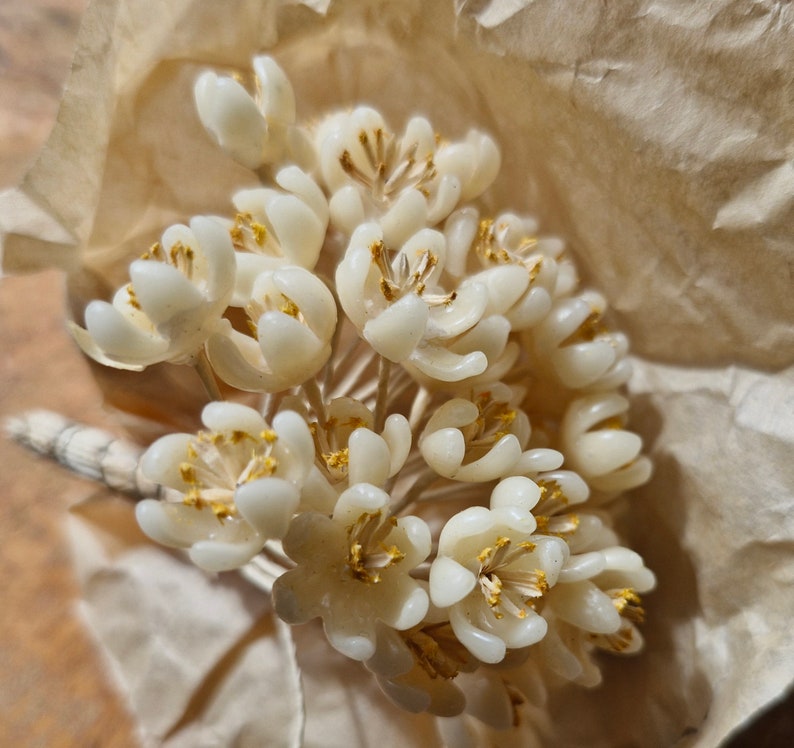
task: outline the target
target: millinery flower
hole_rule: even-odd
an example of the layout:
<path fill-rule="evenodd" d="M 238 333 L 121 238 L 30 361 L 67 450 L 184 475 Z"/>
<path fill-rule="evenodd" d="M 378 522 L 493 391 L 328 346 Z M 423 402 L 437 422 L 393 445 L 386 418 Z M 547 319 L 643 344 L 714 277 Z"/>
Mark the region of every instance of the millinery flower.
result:
<path fill-rule="evenodd" d="M 594 489 L 609 495 L 643 484 L 649 479 L 652 467 L 649 459 L 641 454 L 642 440 L 638 435 L 623 428 L 629 404 L 626 398 L 614 392 L 589 395 L 573 400 L 566 410 L 561 427 L 562 447 L 570 466 L 584 477 Z"/>
<path fill-rule="evenodd" d="M 236 251 L 237 276 L 235 294 L 231 302 L 232 306 L 244 306 L 251 297 L 253 282 L 257 275 L 267 270 L 273 270 L 285 265 L 295 265 L 308 269 L 314 268 L 326 235 L 328 220 L 328 206 L 322 191 L 312 178 L 298 167 L 291 165 L 280 170 L 275 176 L 274 180 L 279 189 L 265 187 L 242 190 L 236 193 L 232 200 L 238 212 L 230 229 Z"/>
<path fill-rule="evenodd" d="M 450 624 L 460 642 L 482 662 L 495 663 L 503 659 L 508 648 L 523 648 L 540 641 L 546 633 L 546 623 L 533 607 L 554 585 L 568 555 L 567 545 L 560 538 L 534 535 L 535 521 L 524 508 L 517 505 L 489 509 L 478 506 L 468 508 L 452 517 L 445 525 L 439 537 L 438 554 L 430 569 L 430 595 L 435 606 L 448 609 Z"/>
<path fill-rule="evenodd" d="M 70 322 L 70 331 L 84 352 L 100 363 L 116 368 L 140 371 L 151 364 L 167 361 L 175 363 L 195 363 L 206 339 L 218 325 L 233 292 L 235 269 L 235 255 L 230 237 L 219 221 L 204 216 L 191 219 L 189 226 L 175 225 L 165 231 L 161 240 L 130 265 L 130 282 L 117 291 L 111 303 L 94 299 L 85 309 L 85 328 Z"/>
<path fill-rule="evenodd" d="M 633 654 L 642 649 L 643 639 L 637 625 L 645 620 L 640 595 L 655 588 L 655 578 L 638 554 L 625 547 L 611 546 L 570 556 L 559 576 L 557 585 L 546 595 L 543 614 L 548 623 L 547 635 L 537 648 L 536 660 L 562 678 L 590 687 L 601 683 L 601 672 L 592 655 L 596 649 L 624 655 Z"/>
<path fill-rule="evenodd" d="M 495 384 L 491 390 L 478 393 L 473 400 L 455 398 L 448 400 L 431 415 L 420 437 L 419 444 L 422 457 L 439 475 L 459 481 L 486 481 L 505 476 L 513 472 L 522 457 L 522 450 L 530 436 L 529 421 L 525 413 L 513 404 L 513 393 L 508 386 Z"/>
<path fill-rule="evenodd" d="M 228 155 L 248 168 L 255 169 L 265 164 L 272 164 L 288 155 L 299 156 L 307 152 L 300 133 L 294 126 L 295 116 L 295 96 L 289 80 L 271 57 L 260 56 L 253 59 L 255 76 L 256 96 L 252 97 L 241 83 L 231 77 L 219 76 L 211 71 L 204 72 L 196 83 L 194 92 L 197 110 L 202 123 Z"/>
<path fill-rule="evenodd" d="M 629 342 L 623 333 L 610 331 L 601 321 L 606 308 L 606 302 L 603 295 L 590 291 L 576 296 L 558 298 L 545 318 L 526 335 L 527 344 L 534 349 L 537 360 L 542 363 L 548 360 L 550 367 L 565 386 L 576 389 L 606 391 L 625 385 L 631 374 L 631 364 L 626 358 Z"/>
<path fill-rule="evenodd" d="M 442 272 L 445 254 L 444 237 L 440 232 L 426 228 L 411 236 L 398 251 L 393 251 L 386 245 L 382 228 L 373 222 L 357 227 L 336 273 L 337 292 L 344 311 L 359 332 L 377 352 L 392 362 L 409 364 L 430 377 L 444 381 L 457 381 L 483 373 L 489 361 L 483 352 L 474 349 L 460 354 L 451 349 L 454 341 L 475 326 L 485 309 L 486 295 L 484 287 L 475 283 L 448 293 L 437 285 Z"/>
<path fill-rule="evenodd" d="M 225 382 L 243 390 L 259 392 L 279 391 L 300 384 L 315 375 L 326 362 L 331 352 L 330 342 L 336 327 L 336 306 L 333 296 L 321 279 L 306 269 L 295 266 L 286 266 L 261 273 L 254 282 L 246 309 L 251 330 L 256 337 L 235 330 L 226 320 L 207 341 L 207 353 L 214 370 Z"/>
<path fill-rule="evenodd" d="M 499 169 L 499 152 L 492 138 L 473 129 L 462 143 L 441 143 L 428 120 L 423 117 L 414 117 L 409 121 L 401 138 L 391 132 L 379 112 L 367 107 L 359 107 L 351 112 L 333 115 L 319 126 L 315 138 L 322 177 L 329 192 L 333 225 L 350 236 L 360 224 L 371 221 L 379 222 L 383 228 L 383 240 L 390 246 L 399 245 L 425 226 L 439 224 L 461 201 L 475 198 L 491 184 Z"/>
<path fill-rule="evenodd" d="M 301 417 L 287 410 L 276 415 L 271 428 L 254 409 L 237 404 L 213 401 L 204 408 L 201 419 L 208 430 L 194 434 L 172 434 L 161 438 L 148 449 L 142 460 L 142 470 L 147 478 L 165 487 L 165 500 L 145 499 L 136 506 L 137 520 L 146 534 L 164 545 L 188 549 L 194 563 L 213 572 L 241 567 L 260 551 L 268 539 L 282 537 L 298 505 L 302 486 L 313 464 L 314 450 L 309 428 Z"/>
<path fill-rule="evenodd" d="M 356 483 L 341 494 L 331 517 L 315 512 L 306 512 L 295 517 L 283 542 L 284 550 L 297 564 L 297 568 L 288 571 L 276 580 L 273 590 L 275 609 L 280 617 L 289 623 L 302 623 L 321 616 L 330 644 L 339 651 L 355 660 L 368 660 L 375 652 L 378 620 L 397 630 L 408 629 L 420 623 L 428 610 L 428 593 L 409 573 L 428 557 L 431 549 L 430 531 L 425 522 L 417 517 L 392 517 L 389 512 L 389 494 L 371 484 Z"/>

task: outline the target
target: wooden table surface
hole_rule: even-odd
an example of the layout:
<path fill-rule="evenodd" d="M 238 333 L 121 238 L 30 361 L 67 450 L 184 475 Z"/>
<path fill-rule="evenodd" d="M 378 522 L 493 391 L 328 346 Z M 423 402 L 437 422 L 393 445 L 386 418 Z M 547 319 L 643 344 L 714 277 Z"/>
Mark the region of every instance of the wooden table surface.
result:
<path fill-rule="evenodd" d="M 4 491 L 0 501 L 0 575 L 3 597 L 0 609 L 0 745 L 4 748 L 110 747 L 136 746 L 133 723 L 110 684 L 99 655 L 78 616 L 76 607 L 79 594 L 64 533 L 67 508 L 92 490 L 87 483 L 33 457 L 4 439 L 0 439 L 0 474 Z M 80 17 L 88 0 L 0 0 L 0 188 L 17 182 L 49 132 L 68 70 Z M 64 331 L 61 279 L 56 272 L 4 279 L 0 283 L 0 416 L 42 406 L 101 423 L 98 395 L 89 382 L 87 368 Z"/>
<path fill-rule="evenodd" d="M 99 655 L 77 614 L 78 591 L 63 530 L 68 507 L 91 493 L 89 484 L 33 457 L 4 439 L 0 439 L 0 474 L 5 492 L 0 503 L 0 571 L 3 598 L 0 611 L 0 748 L 87 746 L 118 748 L 136 745 L 133 723 L 110 684 Z M 49 132 L 67 73 L 80 16 L 88 0 L 0 0 L 0 187 L 11 185 L 19 179 Z M 63 329 L 61 277 L 54 272 L 1 280 L 0 289 L 0 417 L 35 407 L 47 407 L 96 424 L 104 422 L 97 393 L 90 381 L 86 365 Z M 794 703 L 790 699 L 732 742 L 729 748 L 776 748 L 794 744 Z"/>

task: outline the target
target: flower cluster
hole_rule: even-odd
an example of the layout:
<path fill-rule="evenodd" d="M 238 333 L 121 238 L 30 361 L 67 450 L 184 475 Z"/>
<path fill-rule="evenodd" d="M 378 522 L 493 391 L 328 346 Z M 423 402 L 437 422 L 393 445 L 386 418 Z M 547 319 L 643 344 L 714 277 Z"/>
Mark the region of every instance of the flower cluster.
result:
<path fill-rule="evenodd" d="M 480 199 L 500 170 L 500 152 L 491 137 L 473 129 L 460 141 L 450 141 L 421 116 L 395 131 L 375 109 L 361 107 L 302 124 L 289 80 L 272 58 L 255 58 L 255 94 L 233 78 L 204 73 L 194 88 L 199 118 L 226 154 L 259 175 L 263 186 L 236 193 L 226 216 L 198 217 L 174 227 L 130 265 L 130 279 L 110 301 L 93 301 L 72 331 L 83 351 L 104 365 L 137 370 L 165 361 L 196 366 L 213 401 L 203 410 L 204 431 L 164 436 L 150 447 L 140 463 L 145 478 L 160 486 L 159 496 L 138 503 L 137 520 L 149 536 L 165 545 L 187 549 L 194 563 L 212 571 L 240 568 L 263 553 L 279 571 L 272 588 L 275 613 L 293 625 L 320 618 L 331 646 L 369 669 L 388 698 L 406 709 L 511 729 L 519 703 L 538 700 L 537 689 L 522 688 L 534 672 L 590 686 L 599 683 L 598 650 L 630 654 L 641 649 L 642 595 L 655 586 L 640 556 L 622 545 L 609 510 L 615 496 L 648 480 L 651 467 L 638 436 L 626 429 L 628 402 L 619 392 L 631 374 L 625 336 L 607 326 L 605 298 L 579 288 L 576 270 L 560 239 L 540 235 L 534 219 L 508 212 L 490 216 Z M 262 396 L 258 409 L 241 404 L 244 392 Z"/>

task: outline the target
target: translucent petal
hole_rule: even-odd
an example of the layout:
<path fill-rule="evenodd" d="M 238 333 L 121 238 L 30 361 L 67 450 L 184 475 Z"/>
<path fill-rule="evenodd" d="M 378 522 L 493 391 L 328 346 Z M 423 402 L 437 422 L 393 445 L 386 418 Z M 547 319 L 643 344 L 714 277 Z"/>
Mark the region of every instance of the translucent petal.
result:
<path fill-rule="evenodd" d="M 271 57 L 265 56 L 256 56 L 253 61 L 253 68 L 259 82 L 263 97 L 262 106 L 262 111 L 268 119 L 287 124 L 295 122 L 296 110 L 294 92 L 287 76 Z"/>
<path fill-rule="evenodd" d="M 207 428 L 213 431 L 241 431 L 257 437 L 267 426 L 266 422 L 258 412 L 252 408 L 238 403 L 216 401 L 206 405 L 202 412 L 202 421 Z"/>
<path fill-rule="evenodd" d="M 85 311 L 86 330 L 96 345 L 108 356 L 119 359 L 122 363 L 140 364 L 144 366 L 165 360 L 169 351 L 169 342 L 134 325 L 117 309 L 107 302 L 94 300 L 89 303 Z"/>
<path fill-rule="evenodd" d="M 130 275 L 135 291 L 135 295 L 143 311 L 156 327 L 162 326 L 179 314 L 195 310 L 197 325 L 201 326 L 203 314 L 200 310 L 204 297 L 195 285 L 188 280 L 179 270 L 169 264 L 148 260 L 136 260 L 130 266 Z"/>
<path fill-rule="evenodd" d="M 637 457 L 642 447 L 642 441 L 639 436 L 631 432 L 615 429 L 605 429 L 584 434 L 577 439 L 574 448 L 574 456 L 576 467 L 586 476 L 596 476 L 603 475 L 629 463 Z"/>
<path fill-rule="evenodd" d="M 422 338 L 428 318 L 427 304 L 416 294 L 410 293 L 392 304 L 375 318 L 368 321 L 363 328 L 364 337 L 380 355 L 395 363 L 400 362 L 408 358 Z"/>
<path fill-rule="evenodd" d="M 141 459 L 141 470 L 144 476 L 153 482 L 181 490 L 185 490 L 187 487 L 180 474 L 179 465 L 188 457 L 188 446 L 193 439 L 192 435 L 179 433 L 163 436 L 150 445 Z"/>
<path fill-rule="evenodd" d="M 592 383 L 605 373 L 615 361 L 615 352 L 609 342 L 604 340 L 597 340 L 590 342 L 578 343 L 563 347 L 553 352 L 552 361 L 558 375 L 565 386 L 572 388 L 579 388 L 584 387 Z"/>
<path fill-rule="evenodd" d="M 621 624 L 621 619 L 610 597 L 600 590 L 592 583 L 588 581 L 581 581 L 568 584 L 561 584 L 554 588 L 547 598 L 556 614 L 561 618 L 575 626 L 593 633 L 612 633 L 618 630 Z"/>
<path fill-rule="evenodd" d="M 282 538 L 286 532 L 293 515 L 297 509 L 299 501 L 299 491 L 291 482 L 273 477 L 253 481 L 240 485 L 235 492 L 235 503 L 243 518 L 252 525 L 263 538 Z"/>
<path fill-rule="evenodd" d="M 317 261 L 325 236 L 326 226 L 311 209 L 300 199 L 292 195 L 275 195 L 268 202 L 267 209 L 268 217 L 284 253 L 290 262 L 306 268 L 313 268 Z"/>
<path fill-rule="evenodd" d="M 232 78 L 220 77 L 211 72 L 206 72 L 199 77 L 194 89 L 196 105 L 200 120 L 204 126 L 215 138 L 223 149 L 234 159 L 248 168 L 255 169 L 261 165 L 263 146 L 267 133 L 266 124 L 256 104 L 244 88 Z"/>
<path fill-rule="evenodd" d="M 402 193 L 394 204 L 390 207 L 381 220 L 384 242 L 390 247 L 396 247 L 401 245 L 427 224 L 427 202 L 423 195 L 417 190 L 410 190 Z"/>
<path fill-rule="evenodd" d="M 379 486 L 384 484 L 388 477 L 391 458 L 388 447 L 383 438 L 368 429 L 360 428 L 352 432 L 348 441 L 349 455 L 348 477 L 350 485 L 358 483 L 368 483 Z"/>
<path fill-rule="evenodd" d="M 264 539 L 254 538 L 246 543 L 236 543 L 208 540 L 202 540 L 195 543 L 189 550 L 189 556 L 196 565 L 208 571 L 217 572 L 234 570 L 239 568 L 247 563 L 260 551 L 264 543 Z"/>
<path fill-rule="evenodd" d="M 459 288 L 454 299 L 447 303 L 433 307 L 430 312 L 430 324 L 427 334 L 427 338 L 440 339 L 445 339 L 457 336 L 467 331 L 480 321 L 486 308 L 488 298 L 486 289 L 481 283 L 465 283 Z"/>
<path fill-rule="evenodd" d="M 502 506 L 517 506 L 527 511 L 531 510 L 540 499 L 541 491 L 538 485 L 528 478 L 520 476 L 511 476 L 500 481 L 492 491 L 490 505 L 492 509 Z"/>
<path fill-rule="evenodd" d="M 454 633 L 463 646 L 482 662 L 492 664 L 499 662 L 504 658 L 506 651 L 506 645 L 502 639 L 477 627 L 470 622 L 460 605 L 450 608 L 450 620 Z"/>
<path fill-rule="evenodd" d="M 495 479 L 506 475 L 516 463 L 521 455 L 521 446 L 516 437 L 510 433 L 500 439 L 487 453 L 478 459 L 461 467 L 454 475 L 455 480 L 481 482 Z"/>
<path fill-rule="evenodd" d="M 388 477 L 395 475 L 404 465 L 410 451 L 412 440 L 411 428 L 407 419 L 402 414 L 392 414 L 386 419 L 382 435 L 388 446 L 390 454 L 390 463 Z"/>
<path fill-rule="evenodd" d="M 489 361 L 481 351 L 475 351 L 464 355 L 460 355 L 442 347 L 431 345 L 422 345 L 417 347 L 410 357 L 410 362 L 421 372 L 430 378 L 445 382 L 457 382 L 482 373 L 486 370 Z"/>
<path fill-rule="evenodd" d="M 275 179 L 276 183 L 284 189 L 296 195 L 308 205 L 322 223 L 327 224 L 329 213 L 328 203 L 323 192 L 314 180 L 306 173 L 297 166 L 291 165 L 280 170 L 277 174 Z"/>
<path fill-rule="evenodd" d="M 465 441 L 461 432 L 455 428 L 443 428 L 426 435 L 420 442 L 420 450 L 424 459 L 436 472 L 446 477 L 451 477 L 457 472 L 461 465 L 465 454 Z"/>
<path fill-rule="evenodd" d="M 438 556 L 433 562 L 430 569 L 429 584 L 430 595 L 434 605 L 444 608 L 454 605 L 467 596 L 474 588 L 477 582 L 476 575 L 449 556 Z"/>

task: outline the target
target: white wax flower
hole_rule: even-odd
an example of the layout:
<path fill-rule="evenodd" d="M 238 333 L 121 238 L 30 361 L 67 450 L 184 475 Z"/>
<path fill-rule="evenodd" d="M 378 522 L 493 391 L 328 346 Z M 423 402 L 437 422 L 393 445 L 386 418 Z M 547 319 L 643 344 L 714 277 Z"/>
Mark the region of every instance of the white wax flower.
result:
<path fill-rule="evenodd" d="M 202 123 L 226 153 L 241 164 L 252 169 L 278 161 L 288 154 L 294 154 L 300 147 L 300 132 L 294 127 L 295 115 L 295 101 L 293 89 L 285 74 L 272 58 L 265 56 L 254 57 L 253 64 L 258 94 L 253 98 L 241 83 L 231 77 L 220 76 L 208 70 L 198 78 L 194 90 L 196 107 Z"/>
<path fill-rule="evenodd" d="M 142 458 L 141 468 L 146 477 L 166 488 L 166 500 L 146 499 L 136 505 L 136 517 L 145 534 L 164 545 L 188 549 L 194 564 L 211 571 L 220 571 L 241 567 L 260 551 L 268 539 L 279 538 L 286 532 L 289 522 L 299 503 L 300 492 L 314 462 L 314 447 L 310 431 L 304 420 L 296 413 L 285 411 L 276 415 L 271 428 L 255 410 L 243 405 L 225 402 L 212 402 L 203 409 L 202 420 L 208 430 L 194 434 L 173 434 L 163 437 L 152 444 Z"/>
<path fill-rule="evenodd" d="M 565 245 L 556 237 L 537 237 L 537 222 L 530 217 L 507 213 L 500 214 L 496 219 L 482 218 L 474 206 L 467 206 L 456 211 L 446 220 L 445 233 L 448 244 L 447 272 L 457 278 L 465 278 L 483 283 L 488 290 L 489 302 L 486 314 L 501 314 L 510 322 L 511 330 L 522 330 L 537 324 L 550 312 L 553 298 L 570 293 L 577 283 L 576 270 L 569 261 L 559 259 Z"/>
<path fill-rule="evenodd" d="M 472 350 L 462 354 L 455 353 L 449 345 L 479 322 L 486 303 L 485 288 L 476 282 L 449 294 L 437 285 L 444 264 L 445 248 L 443 234 L 426 228 L 412 236 L 393 254 L 384 242 L 384 233 L 379 225 L 370 222 L 356 229 L 343 259 L 337 267 L 336 282 L 340 302 L 347 316 L 362 336 L 380 354 L 392 362 L 410 364 L 430 377 L 444 381 L 456 381 L 482 373 L 489 363 L 483 351 Z"/>
<path fill-rule="evenodd" d="M 458 686 L 458 675 L 462 672 L 470 672 L 477 668 L 479 664 L 457 639 L 447 620 L 427 621 L 406 631 L 400 632 L 382 625 L 378 627 L 375 655 L 366 661 L 366 667 L 374 674 L 381 689 L 392 701 L 403 709 L 413 713 L 428 712 L 437 716 L 450 717 L 461 713 L 466 707 L 465 696 Z M 436 616 L 431 611 L 427 616 L 433 620 Z"/>
<path fill-rule="evenodd" d="M 606 308 L 606 301 L 600 294 L 593 292 L 584 292 L 578 296 L 558 299 L 548 314 L 533 331 L 532 337 L 537 358 L 549 360 L 556 374 L 564 385 L 571 388 L 603 391 L 612 390 L 625 384 L 631 374 L 631 365 L 627 359 L 628 341 L 624 333 L 609 331 L 601 321 Z"/>
<path fill-rule="evenodd" d="M 316 374 L 326 362 L 331 352 L 331 341 L 336 325 L 336 305 L 332 294 L 318 276 L 301 267 L 285 266 L 273 271 L 262 272 L 253 283 L 251 298 L 246 307 L 254 337 L 236 330 L 226 320 L 207 341 L 207 353 L 214 370 L 227 383 L 242 390 L 261 392 L 277 392 L 302 383 Z"/>
<path fill-rule="evenodd" d="M 130 265 L 130 282 L 117 291 L 111 303 L 94 299 L 85 309 L 85 329 L 70 322 L 70 331 L 84 352 L 98 362 L 116 368 L 140 371 L 153 363 L 166 362 L 194 364 L 206 339 L 218 325 L 232 295 L 235 271 L 235 255 L 229 235 L 219 221 L 206 217 L 194 217 L 188 226 L 174 224 L 163 233 L 161 240 Z"/>
<path fill-rule="evenodd" d="M 471 131 L 464 142 L 438 145 L 432 125 L 422 116 L 410 119 L 401 138 L 391 132 L 379 112 L 367 107 L 359 107 L 351 112 L 332 115 L 318 127 L 315 139 L 322 177 L 330 196 L 332 224 L 350 236 L 361 223 L 376 221 L 383 225 L 384 239 L 389 245 L 399 245 L 423 227 L 436 225 L 448 215 L 460 201 L 474 199 L 490 185 L 499 170 L 499 151 L 493 140 L 483 133 Z"/>
<path fill-rule="evenodd" d="M 297 166 L 291 165 L 280 170 L 275 177 L 275 182 L 281 190 L 267 187 L 241 190 L 234 195 L 232 200 L 238 212 L 230 229 L 237 254 L 237 276 L 235 292 L 231 305 L 244 306 L 251 297 L 253 282 L 259 273 L 286 265 L 296 265 L 310 270 L 314 268 L 325 240 L 328 221 L 328 206 L 323 193 L 314 180 Z"/>
<path fill-rule="evenodd" d="M 649 479 L 651 472 L 651 461 L 640 453 L 643 443 L 639 436 L 623 428 L 629 405 L 626 397 L 613 393 L 597 393 L 574 399 L 567 408 L 561 426 L 561 434 L 563 450 L 570 465 L 586 479 L 591 487 L 607 495 L 611 495 L 641 485 Z"/>
<path fill-rule="evenodd" d="M 414 516 L 392 517 L 389 513 L 390 494 L 370 484 L 357 482 L 341 494 L 331 517 L 315 512 L 303 512 L 293 520 L 283 542 L 285 552 L 297 563 L 297 567 L 278 578 L 272 588 L 276 613 L 288 623 L 301 623 L 320 616 L 331 646 L 352 659 L 367 660 L 375 653 L 378 620 L 397 630 L 409 629 L 422 621 L 428 609 L 428 595 L 422 585 L 410 576 L 410 572 L 427 557 L 431 549 L 430 530 L 424 521 Z"/>
<path fill-rule="evenodd" d="M 470 482 L 484 482 L 512 474 L 522 457 L 522 450 L 530 436 L 529 421 L 525 413 L 513 403 L 512 390 L 505 385 L 494 384 L 491 390 L 479 393 L 474 400 L 455 398 L 446 401 L 430 417 L 419 439 L 420 452 L 427 463 L 440 475 L 454 480 Z"/>
<path fill-rule="evenodd" d="M 438 554 L 430 569 L 430 595 L 435 606 L 448 609 L 450 624 L 460 642 L 482 662 L 495 663 L 503 659 L 508 648 L 523 648 L 540 641 L 546 633 L 546 623 L 532 606 L 553 587 L 568 555 L 567 545 L 559 538 L 533 534 L 536 525 L 532 515 L 520 506 L 500 506 L 494 510 L 476 505 L 456 514 L 446 523 L 439 537 Z"/>

